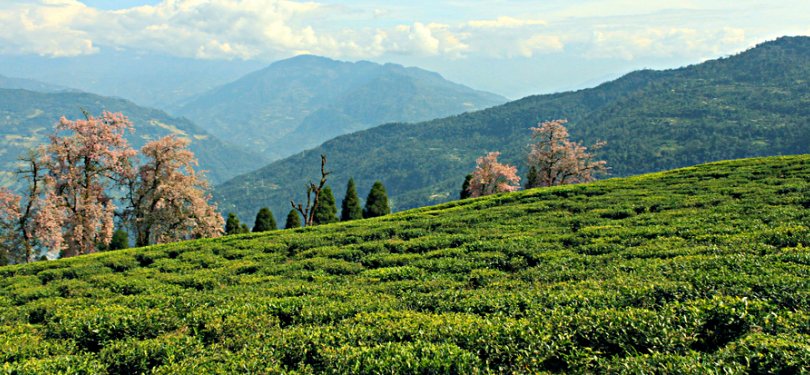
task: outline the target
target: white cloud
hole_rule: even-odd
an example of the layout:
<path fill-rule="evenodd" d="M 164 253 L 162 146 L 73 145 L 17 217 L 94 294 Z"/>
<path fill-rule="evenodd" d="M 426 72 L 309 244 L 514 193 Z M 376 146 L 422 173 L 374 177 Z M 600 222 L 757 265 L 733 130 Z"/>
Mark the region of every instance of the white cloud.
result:
<path fill-rule="evenodd" d="M 441 10 L 422 9 L 425 4 L 419 1 L 412 6 L 357 2 L 335 5 L 333 0 L 318 0 L 326 3 L 278 0 L 165 0 L 156 5 L 108 11 L 88 7 L 77 0 L 0 0 L 0 54 L 38 54 L 50 56 L 71 56 L 94 53 L 103 48 L 121 48 L 140 49 L 180 56 L 213 59 L 250 59 L 271 60 L 299 53 L 310 53 L 339 58 L 357 59 L 401 55 L 450 58 L 481 57 L 505 59 L 517 57 L 533 58 L 540 55 L 563 52 L 593 58 L 617 58 L 631 60 L 643 57 L 712 56 L 741 49 L 774 34 L 774 29 L 753 28 L 748 21 L 757 7 L 746 0 L 743 5 L 725 0 L 714 7 L 697 2 L 684 3 L 673 9 L 670 2 L 654 1 L 640 5 L 630 0 L 610 0 L 586 3 L 554 1 L 539 3 L 509 3 L 485 1 L 481 4 L 441 3 L 434 5 Z M 784 16 L 786 29 L 806 28 L 806 18 L 793 13 Z M 792 8 L 767 7 L 769 20 Z M 494 9 L 505 12 L 486 19 L 482 15 L 492 13 Z"/>
<path fill-rule="evenodd" d="M 95 46 L 91 35 L 73 26 L 85 23 L 85 15 L 92 17 L 97 12 L 76 1 L 67 0 L 59 1 L 50 0 L 40 4 L 24 2 L 13 2 L 0 5 L 0 53 L 24 53 L 51 56 L 72 56 L 93 53 L 98 50 Z M 6 11 L 10 6 L 14 11 Z"/>
<path fill-rule="evenodd" d="M 468 21 L 467 23 L 470 27 L 477 28 L 515 28 L 527 26 L 547 25 L 547 21 L 536 19 L 520 19 L 507 16 L 502 16 L 495 19 L 475 20 Z"/>
<path fill-rule="evenodd" d="M 519 53 L 525 57 L 531 57 L 538 52 L 545 53 L 562 51 L 564 48 L 564 44 L 561 37 L 553 35 L 548 35 L 538 34 L 520 42 L 519 45 Z"/>
<path fill-rule="evenodd" d="M 685 55 L 706 56 L 715 56 L 721 54 L 729 49 L 743 48 L 748 46 L 744 30 L 735 28 L 727 27 L 711 30 L 702 30 L 692 27 L 647 27 L 638 29 L 622 30 L 608 30 L 600 29 L 594 30 L 589 44 L 593 47 L 587 52 L 587 56 L 597 58 L 619 58 L 627 60 L 631 60 L 641 57 L 651 57 L 662 58 Z"/>

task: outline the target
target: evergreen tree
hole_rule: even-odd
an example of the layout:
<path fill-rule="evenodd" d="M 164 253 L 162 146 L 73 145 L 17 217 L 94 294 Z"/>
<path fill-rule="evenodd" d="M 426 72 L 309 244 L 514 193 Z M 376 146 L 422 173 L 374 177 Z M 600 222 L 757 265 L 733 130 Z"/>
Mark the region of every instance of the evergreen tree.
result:
<path fill-rule="evenodd" d="M 242 223 L 240 226 L 240 230 L 239 233 L 250 233 L 250 230 L 247 224 L 246 223 Z"/>
<path fill-rule="evenodd" d="M 540 187 L 539 176 L 537 172 L 537 168 L 535 166 L 531 166 L 527 175 L 525 189 L 529 189 L 537 187 Z"/>
<path fill-rule="evenodd" d="M 277 230 L 277 225 L 271 210 L 265 206 L 259 210 L 256 216 L 255 222 L 252 232 L 261 232 L 273 230 Z"/>
<path fill-rule="evenodd" d="M 242 229 L 240 221 L 237 216 L 233 213 L 228 213 L 226 221 L 225 230 L 225 234 L 228 235 L 238 234 L 242 232 Z"/>
<path fill-rule="evenodd" d="M 348 182 L 345 196 L 342 202 L 341 221 L 345 221 L 361 219 L 363 218 L 363 214 L 362 209 L 356 189 L 354 180 L 351 177 Z"/>
<path fill-rule="evenodd" d="M 464 199 L 468 198 L 472 195 L 471 194 L 469 190 L 470 182 L 472 178 L 472 174 L 467 174 L 464 181 L 462 185 L 462 188 L 459 194 L 460 199 Z"/>
<path fill-rule="evenodd" d="M 380 181 L 376 181 L 372 187 L 366 200 L 366 205 L 363 214 L 364 218 L 371 218 L 386 215 L 390 213 L 390 209 L 386 189 Z"/>
<path fill-rule="evenodd" d="M 300 228 L 301 226 L 301 221 L 299 215 L 299 214 L 296 210 L 292 209 L 288 214 L 286 219 L 285 228 L 286 229 L 291 229 Z"/>
<path fill-rule="evenodd" d="M 114 250 L 125 249 L 129 247 L 128 232 L 122 229 L 117 229 L 114 233 L 111 241 L 109 245 L 109 250 Z"/>
<path fill-rule="evenodd" d="M 329 186 L 324 186 L 319 197 L 313 220 L 314 225 L 333 223 L 338 221 L 336 203 L 334 196 Z"/>

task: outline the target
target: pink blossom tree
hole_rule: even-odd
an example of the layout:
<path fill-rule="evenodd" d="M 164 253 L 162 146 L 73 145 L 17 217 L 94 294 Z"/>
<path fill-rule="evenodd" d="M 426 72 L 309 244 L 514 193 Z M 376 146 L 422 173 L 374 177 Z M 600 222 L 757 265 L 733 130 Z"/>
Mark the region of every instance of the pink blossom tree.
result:
<path fill-rule="evenodd" d="M 528 157 L 529 166 L 537 171 L 536 180 L 532 181 L 527 188 L 579 183 L 591 181 L 601 174 L 606 173 L 606 162 L 602 160 L 594 160 L 594 156 L 587 149 L 579 143 L 570 141 L 568 132 L 564 125 L 568 120 L 561 119 L 543 122 L 532 128 L 532 139 L 537 142 L 532 144 Z M 605 142 L 600 141 L 591 146 L 591 150 L 596 150 L 604 146 Z"/>
<path fill-rule="evenodd" d="M 137 245 L 142 246 L 193 238 L 216 237 L 223 234 L 224 221 L 214 205 L 209 204 L 210 197 L 206 180 L 193 169 L 198 164 L 193 153 L 187 149 L 189 141 L 173 136 L 168 136 L 146 144 L 140 151 L 146 160 L 137 173 L 129 182 L 129 198 L 130 208 L 127 216 L 131 227 L 134 231 Z"/>
<path fill-rule="evenodd" d="M 471 197 L 477 197 L 502 192 L 507 192 L 516 191 L 519 187 L 520 176 L 518 176 L 516 167 L 498 163 L 497 159 L 500 154 L 499 152 L 491 152 L 486 155 L 477 159 L 477 166 L 473 172 L 472 177 L 469 182 L 468 190 Z"/>
<path fill-rule="evenodd" d="M 115 204 L 108 192 L 133 173 L 132 160 L 136 153 L 127 143 L 124 137 L 125 131 L 133 129 L 131 122 L 120 113 L 103 112 L 98 118 L 85 114 L 87 119 L 72 121 L 62 117 L 57 125 L 57 135 L 52 136 L 42 159 L 49 173 L 43 178 L 45 196 L 36 218 L 37 230 L 40 241 L 51 252 L 62 252 L 62 256 L 71 256 L 94 252 L 99 244 L 108 244 L 113 236 Z"/>

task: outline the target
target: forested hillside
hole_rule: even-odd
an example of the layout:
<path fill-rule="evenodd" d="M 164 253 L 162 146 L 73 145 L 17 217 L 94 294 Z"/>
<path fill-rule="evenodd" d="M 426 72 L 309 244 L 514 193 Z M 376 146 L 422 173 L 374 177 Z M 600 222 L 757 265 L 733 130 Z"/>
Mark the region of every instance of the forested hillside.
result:
<path fill-rule="evenodd" d="M 8 373 L 177 374 L 224 373 L 652 373 L 797 374 L 810 365 L 810 181 L 810 155 L 729 161 L 628 178 L 486 196 L 369 219 L 299 229 L 240 235 L 133 249 L 0 268 L 0 360 Z"/>
<path fill-rule="evenodd" d="M 316 148 L 273 163 L 259 170 L 236 178 L 217 187 L 216 198 L 224 209 L 238 212 L 241 217 L 250 220 L 260 206 L 270 206 L 278 216 L 289 210 L 288 198 L 303 196 L 306 180 L 318 175 L 319 155 L 328 154 L 331 171 L 330 182 L 340 196 L 349 177 L 354 176 L 362 197 L 376 179 L 382 180 L 388 190 L 395 211 L 455 199 L 464 177 L 474 167 L 475 159 L 489 151 L 501 151 L 502 159 L 518 166 L 523 176 L 530 135 L 529 128 L 544 120 L 567 118 L 572 139 L 590 144 L 599 139 L 609 142 L 598 156 L 607 160 L 612 176 L 624 176 L 679 167 L 710 161 L 754 156 L 804 153 L 810 150 L 810 37 L 784 37 L 731 57 L 667 71 L 638 71 L 591 89 L 549 95 L 533 96 L 481 111 L 415 124 L 390 124 L 333 139 Z"/>
<path fill-rule="evenodd" d="M 388 122 L 399 121 L 405 122 L 422 121 L 489 107 L 506 102 L 505 98 L 448 81 L 436 73 L 394 64 L 382 65 L 365 61 L 353 63 L 333 60 L 319 56 L 303 55 L 273 63 L 267 67 L 228 84 L 203 94 L 179 108 L 177 112 L 190 118 L 216 136 L 244 146 L 271 159 L 278 159 L 314 147 L 331 138 Z"/>
<path fill-rule="evenodd" d="M 133 122 L 134 132 L 126 135 L 132 147 L 139 148 L 147 142 L 171 134 L 191 140 L 190 148 L 195 154 L 210 181 L 216 183 L 253 169 L 263 164 L 264 159 L 234 146 L 228 145 L 215 138 L 186 119 L 172 117 L 161 111 L 137 106 L 132 102 L 121 99 L 104 97 L 86 93 L 72 92 L 46 93 L 22 90 L 0 89 L 0 186 L 12 186 L 17 179 L 15 174 L 18 157 L 24 155 L 26 150 L 47 141 L 47 137 L 54 131 L 54 126 L 62 115 L 72 119 L 83 118 L 82 109 L 87 110 L 90 114 L 99 115 L 102 110 L 121 112 Z"/>

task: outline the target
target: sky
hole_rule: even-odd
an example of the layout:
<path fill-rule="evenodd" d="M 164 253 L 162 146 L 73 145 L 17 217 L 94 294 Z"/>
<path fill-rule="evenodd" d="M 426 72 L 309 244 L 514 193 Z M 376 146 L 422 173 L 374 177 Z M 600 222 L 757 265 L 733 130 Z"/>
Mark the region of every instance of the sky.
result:
<path fill-rule="evenodd" d="M 810 0 L 753 1 L 743 0 L 681 1 L 629 0 L 518 0 L 442 1 L 413 0 L 405 2 L 357 0 L 319 0 L 313 1 L 257 0 L 0 0 L 0 56 L 37 55 L 46 58 L 64 58 L 124 49 L 197 59 L 262 61 L 267 63 L 300 54 L 315 54 L 348 61 L 363 60 L 398 63 L 433 70 L 454 81 L 514 98 L 534 94 L 588 87 L 640 68 L 673 68 L 733 54 L 783 35 L 810 35 Z"/>

